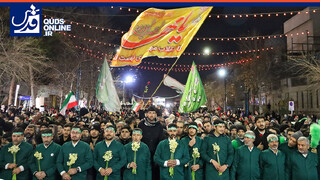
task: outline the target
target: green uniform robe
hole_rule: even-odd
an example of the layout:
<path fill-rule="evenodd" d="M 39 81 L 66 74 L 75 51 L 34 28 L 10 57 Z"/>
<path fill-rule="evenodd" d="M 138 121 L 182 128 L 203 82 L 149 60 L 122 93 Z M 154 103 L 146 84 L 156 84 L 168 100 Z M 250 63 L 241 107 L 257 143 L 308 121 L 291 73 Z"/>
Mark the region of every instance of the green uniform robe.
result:
<path fill-rule="evenodd" d="M 103 155 L 104 157 L 106 151 L 112 151 L 112 158 L 109 162 L 107 167 L 112 169 L 112 173 L 108 176 L 108 180 L 120 180 L 121 178 L 120 173 L 120 169 L 126 164 L 127 160 L 125 151 L 124 147 L 120 142 L 113 140 L 111 142 L 108 148 L 105 140 L 103 140 L 96 145 L 93 152 L 94 162 L 94 167 L 97 171 L 101 168 L 107 169 L 106 168 L 106 162 L 103 158 Z M 99 172 L 97 172 L 97 176 L 96 178 L 97 180 L 102 179 L 100 180 L 104 179 L 104 175 L 103 177 Z"/>
<path fill-rule="evenodd" d="M 260 179 L 260 175 L 259 158 L 261 151 L 257 147 L 253 146 L 253 148 L 251 152 L 250 151 L 248 147 L 249 146 L 244 145 L 237 149 L 235 155 L 234 160 L 231 171 L 231 180 L 236 180 L 234 179 L 241 180 L 258 180 Z"/>
<path fill-rule="evenodd" d="M 123 178 L 123 180 L 150 180 L 152 179 L 151 162 L 151 158 L 150 151 L 148 147 L 145 143 L 141 142 L 140 143 L 140 147 L 136 153 L 137 174 L 132 174 L 132 168 L 128 169 L 127 166 L 130 163 L 134 161 L 134 151 L 132 151 L 132 141 L 124 146 L 126 152 L 127 160 L 125 167 Z"/>
<path fill-rule="evenodd" d="M 35 152 L 37 152 L 41 153 L 43 158 L 40 161 L 40 169 L 46 173 L 46 178 L 43 180 L 54 180 L 60 178 L 60 177 L 57 171 L 56 161 L 60 151 L 61 147 L 60 145 L 53 142 L 46 148 L 43 143 L 38 145 L 37 146 L 33 152 L 32 157 L 32 163 L 30 164 L 30 168 L 33 175 L 33 179 L 35 180 L 37 179 L 35 175 L 34 175 L 36 171 L 39 172 L 38 158 L 34 157 Z"/>
<path fill-rule="evenodd" d="M 20 150 L 16 153 L 16 161 L 17 167 L 22 166 L 23 166 L 24 169 L 25 170 L 16 175 L 17 179 L 18 180 L 28 180 L 30 179 L 29 175 L 30 173 L 29 169 L 29 165 L 31 161 L 33 148 L 29 143 L 23 141 L 19 146 Z M 7 150 L 14 144 L 10 143 L 6 145 L 1 149 L 0 158 L 0 168 L 1 172 L 0 174 L 0 178 L 5 179 L 12 179 L 12 173 L 13 169 L 5 169 L 5 166 L 9 163 L 13 163 L 13 154 L 12 154 Z"/>
<path fill-rule="evenodd" d="M 263 180 L 282 180 L 286 179 L 285 172 L 285 154 L 279 150 L 277 154 L 275 154 L 272 150 L 268 149 L 266 150 L 264 150 L 260 155 L 260 160 L 261 176 Z"/>
<path fill-rule="evenodd" d="M 236 139 L 232 140 L 232 144 L 234 148 L 234 149 L 238 149 L 240 146 L 244 145 L 244 141 L 242 139 L 242 142 L 238 136 Z"/>
<path fill-rule="evenodd" d="M 233 161 L 234 155 L 234 150 L 232 146 L 231 141 L 228 136 L 223 135 L 219 135 L 221 136 L 217 137 L 213 134 L 214 135 L 209 134 L 211 135 L 206 136 L 203 141 L 200 154 L 201 154 L 201 158 L 206 162 L 205 174 L 206 180 L 228 180 L 229 178 L 229 167 L 231 167 Z M 219 175 L 219 173 L 210 161 L 212 159 L 218 162 L 217 158 L 217 154 L 214 154 L 213 147 L 212 145 L 216 143 L 220 146 L 220 150 L 218 153 L 221 165 L 228 165 L 228 167 L 222 175 Z"/>
<path fill-rule="evenodd" d="M 286 175 L 288 180 L 317 180 L 318 178 L 317 165 L 318 167 L 318 159 L 317 155 L 309 151 L 306 158 L 299 152 L 295 151 L 287 158 L 286 167 Z"/>
<path fill-rule="evenodd" d="M 199 137 L 197 136 L 195 137 L 196 141 L 196 142 L 191 148 L 189 145 L 189 141 L 190 143 L 191 139 L 189 136 L 185 136 L 187 137 L 182 138 L 181 142 L 185 143 L 186 147 L 188 147 L 189 151 L 189 158 L 190 160 L 187 167 L 184 168 L 185 180 L 189 180 L 192 179 L 192 172 L 191 167 L 193 164 L 194 163 L 192 155 L 193 151 L 193 148 L 198 148 L 199 153 L 200 153 L 202 144 L 203 140 Z M 200 158 L 197 158 L 195 164 L 199 164 L 200 166 L 200 167 L 195 173 L 195 179 L 198 180 L 203 180 L 203 161 L 201 158 L 201 154 L 200 154 Z"/>
<path fill-rule="evenodd" d="M 67 166 L 67 162 L 70 161 L 69 158 L 69 153 L 77 153 L 77 159 L 75 163 L 71 167 L 71 168 L 75 168 L 79 167 L 81 168 L 81 172 L 75 173 L 77 174 L 71 176 L 72 180 L 82 180 L 86 179 L 87 171 L 88 169 L 92 167 L 93 163 L 92 151 L 91 150 L 90 146 L 86 143 L 82 141 L 79 141 L 75 147 L 73 146 L 72 141 L 63 144 L 60 150 L 60 152 L 57 159 L 57 168 L 60 175 L 62 171 L 68 172 L 69 168 L 69 166 Z"/>
<path fill-rule="evenodd" d="M 170 160 L 171 156 L 171 154 L 169 146 L 169 140 L 165 139 L 158 144 L 154 157 L 154 162 L 157 163 L 160 167 L 160 179 L 163 180 L 184 180 L 184 174 L 183 169 L 185 164 L 189 162 L 190 159 L 188 149 L 184 143 L 179 140 L 176 140 L 178 144 L 174 154 L 174 159 L 176 159 L 180 161 L 180 165 L 174 167 L 174 174 L 173 178 L 170 176 L 169 171 L 169 167 L 165 167 L 164 165 L 165 161 Z"/>

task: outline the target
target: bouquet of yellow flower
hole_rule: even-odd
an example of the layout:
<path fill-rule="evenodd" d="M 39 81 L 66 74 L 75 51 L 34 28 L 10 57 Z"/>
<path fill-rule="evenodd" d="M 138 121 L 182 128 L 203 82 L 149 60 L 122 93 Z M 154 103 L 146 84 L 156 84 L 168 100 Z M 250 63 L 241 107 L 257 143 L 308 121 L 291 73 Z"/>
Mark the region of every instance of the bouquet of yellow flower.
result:
<path fill-rule="evenodd" d="M 71 160 L 67 162 L 68 167 L 69 165 L 69 170 L 70 170 L 72 165 L 76 162 L 77 158 L 77 153 L 69 153 L 69 160 Z"/>
<path fill-rule="evenodd" d="M 106 161 L 106 170 L 108 168 L 108 164 L 110 160 L 111 160 L 113 156 L 112 155 L 112 151 L 106 151 L 104 156 L 103 157 L 104 161 Z M 105 176 L 104 180 L 107 180 L 108 178 L 108 176 Z"/>
<path fill-rule="evenodd" d="M 43 159 L 42 154 L 43 153 L 39 153 L 37 150 L 34 155 L 34 157 L 36 157 L 38 161 L 38 163 L 39 173 L 41 171 L 40 164 L 40 160 Z"/>
<path fill-rule="evenodd" d="M 16 154 L 20 149 L 18 146 L 14 145 L 12 146 L 8 149 L 8 153 L 9 151 L 12 155 L 13 153 L 13 163 L 16 164 Z M 12 179 L 12 180 L 16 180 L 16 174 L 13 174 Z"/>
<path fill-rule="evenodd" d="M 136 142 L 133 142 L 132 145 L 132 149 L 134 152 L 134 163 L 136 163 L 136 153 L 140 147 L 140 143 Z M 132 169 L 132 173 L 135 174 L 136 174 L 136 169 Z"/>
<path fill-rule="evenodd" d="M 198 150 L 198 148 L 193 148 L 193 154 L 192 152 L 193 161 L 193 165 L 196 165 L 196 159 L 199 158 L 200 158 L 200 154 Z M 192 171 L 192 180 L 195 180 L 195 171 Z"/>
<path fill-rule="evenodd" d="M 171 139 L 173 140 L 169 140 L 169 146 L 171 154 L 171 160 L 175 159 L 174 158 L 174 154 L 176 149 L 178 145 L 178 144 L 175 139 Z M 173 177 L 174 173 L 174 168 L 170 167 L 169 170 L 170 176 Z"/>
<path fill-rule="evenodd" d="M 219 166 L 220 164 L 221 166 L 220 161 L 218 153 L 220 150 L 220 148 L 218 144 L 216 143 L 214 143 L 213 145 L 212 143 L 214 154 L 217 154 L 217 160 L 219 164 Z M 222 175 L 222 173 L 219 173 L 219 175 Z"/>

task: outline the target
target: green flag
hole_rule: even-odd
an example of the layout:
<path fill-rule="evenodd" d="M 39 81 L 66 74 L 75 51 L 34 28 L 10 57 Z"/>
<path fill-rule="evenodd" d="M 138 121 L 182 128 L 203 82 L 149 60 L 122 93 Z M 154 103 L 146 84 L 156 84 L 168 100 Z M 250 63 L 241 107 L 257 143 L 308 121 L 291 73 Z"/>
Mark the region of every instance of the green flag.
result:
<path fill-rule="evenodd" d="M 103 103 L 104 106 L 107 111 L 112 112 L 119 112 L 121 107 L 119 98 L 114 84 L 110 70 L 106 59 L 105 59 L 100 73 L 96 89 L 96 96 L 99 102 Z"/>
<path fill-rule="evenodd" d="M 183 95 L 180 102 L 179 112 L 182 113 L 191 112 L 195 111 L 200 108 L 203 104 L 205 104 L 207 100 L 201 79 L 197 70 L 195 63 L 193 62 L 184 91 Z"/>

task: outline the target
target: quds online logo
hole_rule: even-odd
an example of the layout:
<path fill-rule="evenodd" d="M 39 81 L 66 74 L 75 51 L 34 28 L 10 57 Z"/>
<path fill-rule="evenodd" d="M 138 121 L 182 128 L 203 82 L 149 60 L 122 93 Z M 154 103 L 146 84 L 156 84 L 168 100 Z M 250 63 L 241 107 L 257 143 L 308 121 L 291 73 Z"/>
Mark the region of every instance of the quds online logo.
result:
<path fill-rule="evenodd" d="M 32 4 L 14 4 L 16 5 L 10 7 L 10 17 L 11 21 L 10 26 L 10 36 L 40 36 L 42 35 L 41 28 L 41 7 L 36 6 Z"/>
<path fill-rule="evenodd" d="M 10 36 L 42 36 L 42 23 L 41 8 L 39 4 L 33 5 L 35 4 L 22 4 L 18 3 L 20 4 L 14 4 L 14 5 L 10 7 L 10 17 L 11 21 L 10 26 Z M 69 24 L 65 24 L 65 20 L 60 18 L 56 19 L 52 18 L 44 18 L 43 21 L 44 26 L 43 27 L 44 32 L 43 36 L 52 36 L 53 32 L 62 31 L 71 31 L 71 25 Z"/>

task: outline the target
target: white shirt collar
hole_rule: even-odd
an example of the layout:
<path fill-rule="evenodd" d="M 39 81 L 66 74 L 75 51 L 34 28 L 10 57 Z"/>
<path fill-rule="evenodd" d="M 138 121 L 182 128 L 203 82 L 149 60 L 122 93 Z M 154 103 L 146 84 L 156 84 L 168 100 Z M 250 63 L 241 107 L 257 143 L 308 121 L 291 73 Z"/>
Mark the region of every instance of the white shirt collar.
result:
<path fill-rule="evenodd" d="M 47 147 L 45 144 L 43 144 L 46 149 L 51 145 L 53 141 L 51 141 Z M 76 144 L 77 144 L 77 143 L 76 142 Z M 74 147 L 75 147 L 75 146 L 74 145 Z"/>
<path fill-rule="evenodd" d="M 74 148 L 75 147 L 76 147 L 78 143 L 80 140 L 78 140 L 74 145 L 73 141 L 71 141 Z"/>
<path fill-rule="evenodd" d="M 108 148 L 110 146 L 113 141 L 113 138 L 109 144 L 108 144 L 106 140 L 105 142 Z"/>
<path fill-rule="evenodd" d="M 254 147 L 253 145 L 251 149 L 248 145 L 248 147 L 248 148 L 251 153 Z"/>

